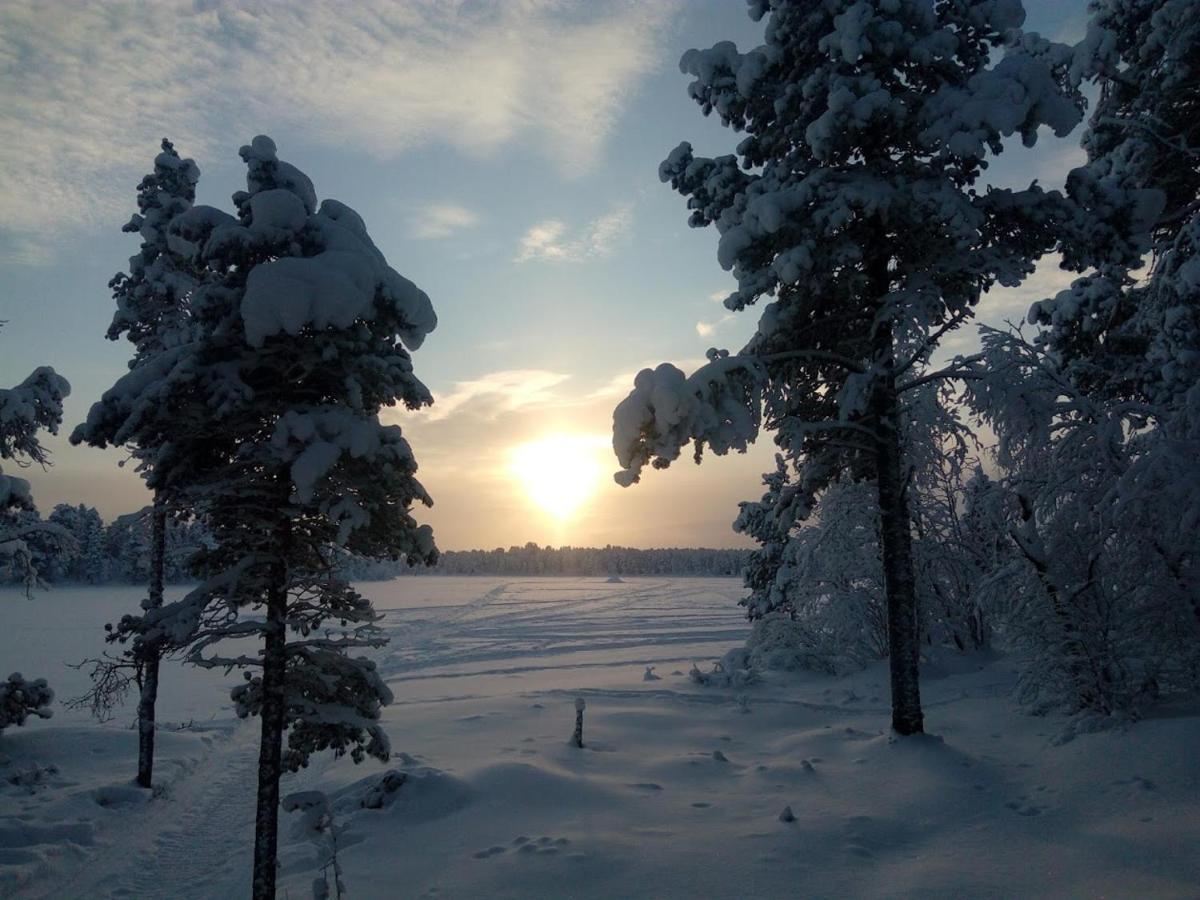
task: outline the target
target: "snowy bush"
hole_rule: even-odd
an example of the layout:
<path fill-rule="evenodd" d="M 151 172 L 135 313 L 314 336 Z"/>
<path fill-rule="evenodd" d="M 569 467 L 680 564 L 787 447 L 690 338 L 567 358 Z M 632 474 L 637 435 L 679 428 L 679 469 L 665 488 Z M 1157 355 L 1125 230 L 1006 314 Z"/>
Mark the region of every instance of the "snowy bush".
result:
<path fill-rule="evenodd" d="M 54 692 L 49 688 L 45 679 L 26 680 L 20 673 L 12 673 L 5 682 L 0 682 L 0 731 L 11 725 L 23 726 L 29 715 L 45 719 L 52 717 L 52 711 L 48 708 L 54 698 Z"/>
<path fill-rule="evenodd" d="M 971 385 L 972 403 L 1001 436 L 999 459 L 1004 468 L 999 509 L 1009 560 L 984 579 L 1008 641 L 1028 651 L 1029 662 L 1021 677 L 1021 696 L 1036 709 L 1063 708 L 1071 713 L 1136 716 L 1161 695 L 1200 688 L 1200 607 L 1197 598 L 1196 564 L 1200 526 L 1200 485 L 1195 476 L 1195 459 L 1200 458 L 1200 385 L 1191 389 L 1178 409 L 1162 408 L 1150 419 L 1140 404 L 1104 402 L 1077 386 L 1056 361 L 1018 335 L 988 331 L 984 342 L 992 374 Z"/>
<path fill-rule="evenodd" d="M 861 668 L 862 660 L 853 654 L 853 648 L 839 645 L 834 639 L 819 634 L 810 626 L 783 613 L 771 613 L 755 622 L 745 648 L 748 667 L 764 670 L 791 671 L 803 670 L 824 672 L 837 675 Z"/>

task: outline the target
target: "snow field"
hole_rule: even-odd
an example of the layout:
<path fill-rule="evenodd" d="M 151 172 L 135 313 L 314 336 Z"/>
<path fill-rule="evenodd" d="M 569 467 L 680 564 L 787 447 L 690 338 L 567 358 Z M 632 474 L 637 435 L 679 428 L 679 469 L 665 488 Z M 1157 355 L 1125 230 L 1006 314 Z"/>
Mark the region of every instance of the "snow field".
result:
<path fill-rule="evenodd" d="M 520 581 L 465 577 L 406 579 L 361 585 L 382 612 L 392 644 L 378 656 L 396 701 L 384 714 L 395 752 L 387 765 L 317 757 L 308 770 L 284 778 L 283 792 L 320 789 L 330 797 L 345 882 L 354 897 L 1022 897 L 1051 896 L 1188 897 L 1200 882 L 1200 771 L 1193 756 L 1200 728 L 1196 710 L 1174 710 L 1125 730 L 1085 735 L 1058 746 L 1059 721 L 1027 716 L 1008 700 L 1013 668 L 1002 658 L 948 658 L 927 663 L 923 689 L 930 737 L 890 741 L 885 666 L 846 678 L 778 673 L 744 690 L 697 686 L 686 675 L 693 661 L 705 668 L 749 632 L 735 603 L 742 590 L 734 579 L 535 579 Z M 234 897 L 247 893 L 258 723 L 233 724 L 223 690 L 237 676 L 165 670 L 161 720 L 195 719 L 211 730 L 160 734 L 159 795 L 150 801 L 130 787 L 136 751 L 131 705 L 118 723 L 97 727 L 65 713 L 0 736 L 0 892 L 32 897 Z M 137 589 L 63 589 L 26 603 L 14 594 L 0 598 L 22 612 L 0 642 L 3 660 L 24 652 L 25 675 L 45 675 L 64 697 L 72 670 L 58 671 L 56 660 L 79 653 L 108 613 L 136 605 Z M 327 835 L 313 833 L 296 812 L 281 818 L 281 896 L 303 897 L 328 854 Z M 11 774 L 37 764 L 59 772 L 33 786 L 10 784 Z M 583 751 L 569 746 L 577 696 L 586 699 Z M 642 680 L 649 665 L 660 680 Z M 779 820 L 788 805 L 796 821 Z"/>

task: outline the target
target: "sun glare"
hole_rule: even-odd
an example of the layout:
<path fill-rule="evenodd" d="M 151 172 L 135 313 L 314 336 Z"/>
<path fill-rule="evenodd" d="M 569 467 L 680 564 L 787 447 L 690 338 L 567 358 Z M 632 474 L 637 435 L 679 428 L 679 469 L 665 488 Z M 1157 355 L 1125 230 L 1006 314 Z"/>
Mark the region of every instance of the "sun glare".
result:
<path fill-rule="evenodd" d="M 599 457 L 601 439 L 588 436 L 559 434 L 517 446 L 512 453 L 510 469 L 520 481 L 530 499 L 554 518 L 562 521 L 570 518 L 594 494 L 604 472 Z"/>

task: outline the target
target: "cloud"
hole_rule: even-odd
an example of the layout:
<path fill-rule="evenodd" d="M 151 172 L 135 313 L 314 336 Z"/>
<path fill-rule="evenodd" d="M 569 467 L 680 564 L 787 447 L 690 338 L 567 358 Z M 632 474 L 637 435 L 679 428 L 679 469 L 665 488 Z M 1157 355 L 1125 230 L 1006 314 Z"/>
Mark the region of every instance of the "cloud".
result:
<path fill-rule="evenodd" d="M 702 337 L 710 337 L 719 328 L 735 318 L 731 313 L 723 316 L 714 322 L 707 322 L 703 320 L 697 321 L 695 328 L 698 335 Z"/>
<path fill-rule="evenodd" d="M 641 369 L 658 367 L 662 360 L 645 362 L 637 368 L 623 371 L 613 376 L 599 387 L 583 396 L 580 402 L 586 403 L 597 401 L 615 401 L 623 398 L 632 392 L 636 375 Z M 706 358 L 699 357 L 669 361 L 686 374 L 690 374 L 708 362 Z"/>
<path fill-rule="evenodd" d="M 441 421 L 470 406 L 487 418 L 494 418 L 500 414 L 554 402 L 558 399 L 552 390 L 570 377 L 566 374 L 534 369 L 530 370 L 507 370 L 490 373 L 473 380 L 456 382 L 449 392 L 442 394 L 435 393 L 435 405 L 418 414 L 427 421 Z"/>
<path fill-rule="evenodd" d="M 515 262 L 527 262 L 533 260 L 575 262 L 591 258 L 602 258 L 610 255 L 618 244 L 626 237 L 633 220 L 633 206 L 629 203 L 622 203 L 591 222 L 574 237 L 569 236 L 566 224 L 560 220 L 550 219 L 534 225 L 522 236 Z"/>
<path fill-rule="evenodd" d="M 534 259 L 568 259 L 568 248 L 561 243 L 561 239 L 566 230 L 565 224 L 558 220 L 547 220 L 530 228 L 520 240 L 520 249 L 515 261 L 522 262 Z"/>
<path fill-rule="evenodd" d="M 995 328 L 1006 329 L 1009 323 L 1019 326 L 1025 323 L 1029 308 L 1036 301 L 1052 297 L 1069 287 L 1079 274 L 1060 269 L 1061 256 L 1050 253 L 1038 263 L 1034 273 L 1018 286 L 1013 288 L 995 287 L 982 297 L 973 320 L 947 335 L 942 341 L 934 362 L 942 362 L 956 354 L 969 354 L 979 351 L 978 325 L 985 324 Z"/>
<path fill-rule="evenodd" d="M 477 213 L 456 204 L 432 204 L 419 209 L 410 222 L 410 233 L 414 238 L 429 239 L 447 238 L 459 230 L 473 226 L 481 220 Z"/>
<path fill-rule="evenodd" d="M 549 0 L 450 0 L 443 2 L 276 3 L 233 0 L 164 0 L 150 4 L 121 0 L 73 5 L 56 13 L 38 0 L 12 0 L 0 5 L 0 56 L 5 74 L 0 93 L 0 195 L 7 230 L 41 233 L 127 216 L 134 187 L 161 135 L 169 134 L 186 154 L 203 161 L 230 151 L 258 131 L 296 131 L 319 143 L 389 159 L 415 147 L 439 143 L 484 158 L 514 144 L 524 144 L 567 175 L 588 171 L 617 121 L 623 102 L 639 79 L 661 64 L 664 27 L 678 3 L 613 0 L 581 4 Z"/>

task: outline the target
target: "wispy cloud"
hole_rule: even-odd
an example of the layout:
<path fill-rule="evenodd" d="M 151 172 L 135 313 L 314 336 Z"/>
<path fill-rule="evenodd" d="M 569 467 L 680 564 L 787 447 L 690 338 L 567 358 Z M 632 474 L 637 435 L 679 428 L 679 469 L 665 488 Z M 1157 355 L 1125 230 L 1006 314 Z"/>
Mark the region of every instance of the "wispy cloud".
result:
<path fill-rule="evenodd" d="M 440 144 L 483 157 L 522 142 L 568 175 L 592 166 L 633 84 L 659 63 L 664 27 L 678 3 L 609 0 L 577 5 L 551 0 L 453 0 L 443 3 L 244 3 L 233 0 L 165 0 L 150 4 L 116 0 L 52 8 L 37 0 L 10 0 L 0 6 L 0 56 L 5 74 L 0 93 L 0 199 L 6 229 L 38 234 L 127 214 L 132 188 L 163 133 L 202 163 L 216 152 L 227 153 L 258 131 L 301 131 L 307 138 L 387 159 L 418 145 Z"/>
<path fill-rule="evenodd" d="M 522 236 L 515 262 L 525 262 L 534 260 L 553 261 L 578 261 L 590 258 L 601 258 L 610 255 L 618 244 L 626 237 L 633 220 L 633 206 L 629 203 L 622 203 L 590 223 L 574 235 L 569 234 L 565 223 L 556 219 L 546 220 L 533 226 Z"/>
<path fill-rule="evenodd" d="M 428 421 L 441 421 L 472 406 L 486 418 L 530 407 L 555 402 L 558 398 L 553 389 L 568 379 L 570 375 L 544 370 L 507 370 L 490 373 L 473 380 L 456 382 L 451 390 L 443 394 L 435 394 L 435 404 L 421 415 Z"/>
<path fill-rule="evenodd" d="M 702 337 L 710 337 L 722 326 L 734 319 L 733 314 L 727 314 L 712 322 L 701 320 L 696 322 L 695 329 L 698 335 Z"/>
<path fill-rule="evenodd" d="M 606 382 L 580 398 L 580 402 L 585 403 L 597 401 L 615 401 L 627 395 L 633 390 L 635 377 L 638 371 L 645 368 L 655 368 L 662 360 L 645 362 L 636 369 L 625 370 L 613 376 Z M 688 375 L 707 363 L 707 359 L 701 357 L 670 361 Z"/>
<path fill-rule="evenodd" d="M 410 234 L 414 237 L 424 239 L 435 239 L 446 238 L 463 229 L 476 225 L 481 217 L 475 212 L 456 204 L 446 203 L 428 205 L 417 210 L 410 220 Z"/>

